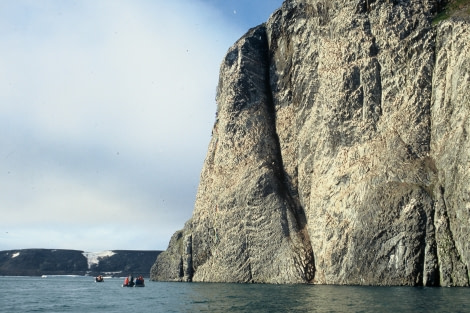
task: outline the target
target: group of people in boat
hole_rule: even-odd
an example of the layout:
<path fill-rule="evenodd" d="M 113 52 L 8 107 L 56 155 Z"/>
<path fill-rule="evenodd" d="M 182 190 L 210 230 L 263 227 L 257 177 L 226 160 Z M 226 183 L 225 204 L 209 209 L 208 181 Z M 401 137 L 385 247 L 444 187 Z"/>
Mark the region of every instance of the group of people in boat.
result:
<path fill-rule="evenodd" d="M 122 286 L 125 287 L 143 287 L 145 286 L 144 279 L 142 275 L 139 275 L 134 282 L 134 277 L 131 275 L 130 275 L 126 277 Z"/>
<path fill-rule="evenodd" d="M 142 275 L 140 275 L 135 279 L 135 283 L 134 281 L 134 277 L 131 275 L 130 275 L 126 277 L 122 286 L 125 287 L 143 287 L 145 286 L 144 279 Z M 95 277 L 95 281 L 98 282 L 103 282 L 104 280 L 103 276 L 102 275 L 98 275 L 100 276 Z"/>

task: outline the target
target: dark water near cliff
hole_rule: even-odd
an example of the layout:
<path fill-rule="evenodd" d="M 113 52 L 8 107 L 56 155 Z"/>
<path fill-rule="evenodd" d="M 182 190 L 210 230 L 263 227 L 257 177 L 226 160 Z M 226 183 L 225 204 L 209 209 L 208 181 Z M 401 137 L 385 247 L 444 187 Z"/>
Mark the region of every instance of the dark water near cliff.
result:
<path fill-rule="evenodd" d="M 92 277 L 0 277 L 2 288 L 0 292 L 0 312 L 470 312 L 470 288 L 433 288 L 387 287 L 324 286 L 314 285 L 256 285 L 234 284 L 179 283 L 146 282 L 145 288 L 121 288 L 123 279 L 113 278 L 106 279 L 104 283 L 95 283 Z"/>

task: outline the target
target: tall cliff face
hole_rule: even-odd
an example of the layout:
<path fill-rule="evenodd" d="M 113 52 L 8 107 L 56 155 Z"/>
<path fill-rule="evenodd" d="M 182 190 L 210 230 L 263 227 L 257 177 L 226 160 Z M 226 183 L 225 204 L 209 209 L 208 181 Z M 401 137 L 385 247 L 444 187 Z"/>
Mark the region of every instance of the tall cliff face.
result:
<path fill-rule="evenodd" d="M 311 282 L 326 284 L 421 285 L 468 285 L 470 258 L 470 143 L 468 139 L 470 104 L 470 29 L 468 21 L 449 21 L 432 28 L 430 19 L 438 1 L 288 0 L 265 24 L 251 30 L 230 48 L 221 66 L 217 98 L 217 118 L 202 174 L 193 216 L 172 239 L 168 250 L 160 255 L 150 273 L 153 280 L 167 280 L 288 283 Z"/>

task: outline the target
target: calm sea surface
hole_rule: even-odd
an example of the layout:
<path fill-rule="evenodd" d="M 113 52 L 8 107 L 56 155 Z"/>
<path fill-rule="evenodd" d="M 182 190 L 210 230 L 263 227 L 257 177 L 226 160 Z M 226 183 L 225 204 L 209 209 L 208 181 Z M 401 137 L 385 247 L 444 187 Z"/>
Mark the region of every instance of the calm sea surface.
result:
<path fill-rule="evenodd" d="M 367 287 L 345 286 L 224 284 L 192 283 L 167 283 L 146 281 L 146 288 L 121 288 L 123 279 L 113 278 L 106 279 L 103 283 L 95 283 L 93 277 L 43 277 L 0 277 L 1 288 L 0 293 L 0 312 L 214 312 L 401 312 L 470 312 L 470 288 L 429 288 L 407 287 Z"/>

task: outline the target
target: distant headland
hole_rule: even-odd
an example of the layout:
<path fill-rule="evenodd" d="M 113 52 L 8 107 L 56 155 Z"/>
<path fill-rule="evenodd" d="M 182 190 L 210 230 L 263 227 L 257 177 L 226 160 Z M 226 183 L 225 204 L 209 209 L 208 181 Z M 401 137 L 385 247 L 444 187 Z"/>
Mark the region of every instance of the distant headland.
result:
<path fill-rule="evenodd" d="M 149 276 L 150 269 L 157 257 L 162 252 L 157 250 L 111 250 L 99 252 L 88 252 L 76 250 L 60 249 L 21 249 L 19 250 L 8 250 L 0 251 L 0 276 L 31 276 L 54 275 L 87 275 L 94 276 L 98 275 L 117 276 L 125 276 L 130 273 L 137 275 Z"/>

